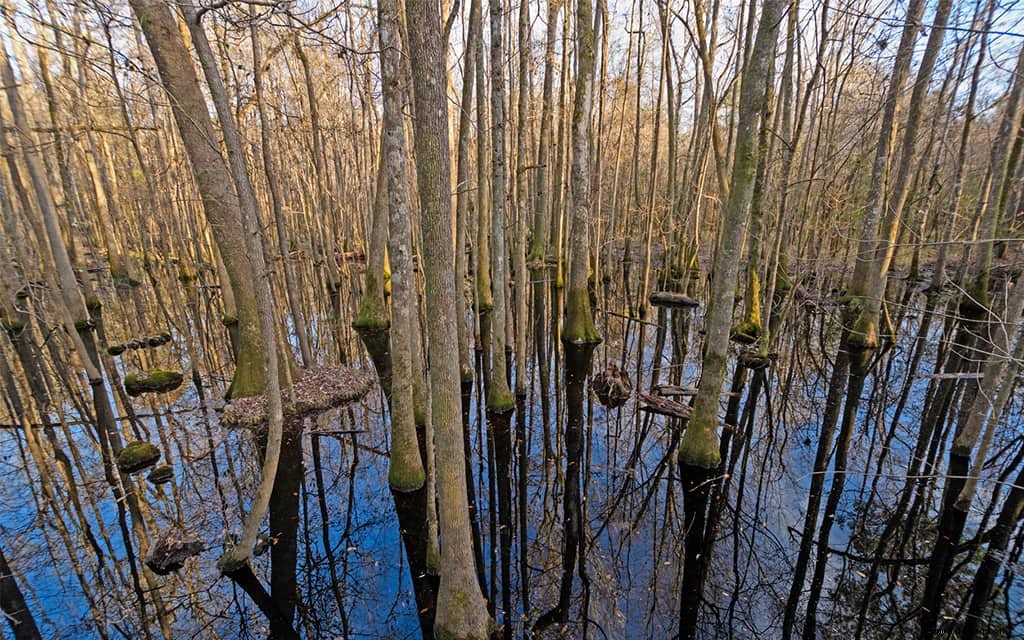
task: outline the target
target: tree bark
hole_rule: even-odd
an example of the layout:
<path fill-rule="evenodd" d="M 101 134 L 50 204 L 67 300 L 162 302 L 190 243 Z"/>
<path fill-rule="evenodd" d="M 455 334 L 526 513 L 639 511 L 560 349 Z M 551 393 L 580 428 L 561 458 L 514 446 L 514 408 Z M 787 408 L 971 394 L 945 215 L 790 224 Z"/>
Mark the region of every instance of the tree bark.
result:
<path fill-rule="evenodd" d="M 407 4 L 407 13 L 417 18 L 407 23 L 413 81 L 415 114 L 414 136 L 423 233 L 423 263 L 426 280 L 426 295 L 431 304 L 427 325 L 430 345 L 431 411 L 435 432 L 441 549 L 441 570 L 435 627 L 437 637 L 456 640 L 485 640 L 491 623 L 476 575 L 467 498 L 465 460 L 463 448 L 458 352 L 442 346 L 456 334 L 454 264 L 451 229 L 450 170 L 446 87 L 440 11 L 438 0 L 410 0 Z"/>
<path fill-rule="evenodd" d="M 572 231 L 569 260 L 569 279 L 565 293 L 564 323 L 561 334 L 562 341 L 579 345 L 599 343 L 602 339 L 596 328 L 590 302 L 588 286 L 589 262 L 589 239 L 591 179 L 590 174 L 591 112 L 593 100 L 593 79 L 595 67 L 595 52 L 592 7 L 591 0 L 577 0 L 576 15 L 577 63 L 574 105 L 572 115 L 572 157 L 571 174 L 572 212 Z"/>
<path fill-rule="evenodd" d="M 190 55 L 178 30 L 178 26 L 166 3 L 159 0 L 132 0 L 131 5 L 148 43 L 164 88 L 171 98 L 170 103 L 179 134 L 188 157 L 213 237 L 227 272 L 230 286 L 237 306 L 237 317 L 228 320 L 237 320 L 239 343 L 236 355 L 236 370 L 227 395 L 232 398 L 256 395 L 264 391 L 265 381 L 263 346 L 256 303 L 256 281 L 247 254 L 247 245 L 244 236 L 240 203 L 223 157 L 212 141 L 216 140 L 212 123 Z"/>

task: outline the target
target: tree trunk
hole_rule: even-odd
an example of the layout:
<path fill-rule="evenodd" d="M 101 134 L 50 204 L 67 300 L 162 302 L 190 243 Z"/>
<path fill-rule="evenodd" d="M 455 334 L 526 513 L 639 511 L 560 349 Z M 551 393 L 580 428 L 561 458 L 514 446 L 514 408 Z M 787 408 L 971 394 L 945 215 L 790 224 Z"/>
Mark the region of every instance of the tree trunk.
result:
<path fill-rule="evenodd" d="M 166 3 L 159 0 L 132 0 L 131 4 L 148 43 L 164 88 L 169 94 L 172 111 L 182 143 L 189 158 L 193 174 L 214 239 L 228 275 L 229 282 L 223 283 L 231 288 L 237 307 L 237 318 L 227 319 L 237 322 L 239 339 L 234 377 L 228 391 L 230 399 L 261 394 L 265 388 L 264 355 L 256 301 L 256 281 L 247 254 L 247 244 L 244 237 L 241 207 L 223 157 L 209 141 L 216 139 L 204 96 L 189 53 L 178 30 L 178 26 Z"/>
<path fill-rule="evenodd" d="M 446 87 L 440 11 L 437 0 L 409 0 L 406 11 L 417 18 L 408 22 L 410 60 L 414 62 L 413 77 L 415 119 L 414 136 L 423 233 L 423 263 L 426 280 L 426 294 L 433 304 L 427 323 L 430 345 L 431 410 L 435 433 L 440 534 L 443 541 L 435 633 L 438 637 L 456 640 L 485 640 L 491 623 L 475 572 L 466 486 L 466 475 L 462 433 L 458 352 L 442 346 L 456 334 L 454 264 L 451 233 L 450 170 Z"/>
<path fill-rule="evenodd" d="M 680 474 L 683 478 L 685 521 L 687 528 L 680 615 L 680 639 L 687 640 L 696 636 L 700 601 L 703 591 L 700 577 L 705 574 L 702 565 L 710 561 L 701 553 L 708 496 L 709 480 L 719 466 L 720 456 L 717 427 L 719 398 L 725 375 L 728 344 L 739 263 L 752 194 L 758 155 L 758 125 L 767 97 L 767 86 L 774 60 L 778 28 L 786 4 L 785 0 L 765 0 L 753 52 L 743 76 L 739 107 L 740 113 L 733 173 L 728 196 L 722 215 L 721 236 L 715 257 L 706 325 L 707 329 L 701 377 L 690 420 L 680 443 L 678 458 Z"/>
<path fill-rule="evenodd" d="M 588 292 L 590 202 L 591 182 L 590 177 L 591 111 L 593 100 L 593 81 L 595 62 L 592 4 L 590 0 L 577 0 L 576 15 L 577 62 L 574 106 L 572 114 L 572 149 L 571 186 L 573 211 L 569 261 L 569 279 L 565 294 L 564 322 L 561 334 L 562 341 L 578 345 L 599 343 L 601 339 L 595 325 Z"/>
<path fill-rule="evenodd" d="M 490 372 L 487 393 L 487 407 L 489 411 L 502 412 L 512 411 L 514 402 L 509 386 L 506 370 L 506 318 L 510 296 L 508 284 L 507 254 L 505 241 L 507 188 L 506 125 L 505 101 L 504 50 L 502 30 L 504 7 L 502 0 L 489 0 L 490 23 L 491 137 L 492 158 L 491 167 L 491 206 L 492 240 L 491 251 L 493 308 L 492 315 L 492 347 L 490 357 Z"/>
<path fill-rule="evenodd" d="M 14 640 L 41 640 L 42 638 L 31 611 L 28 607 L 17 580 L 1 547 L 0 549 L 0 609 L 10 625 Z"/>
<path fill-rule="evenodd" d="M 380 185 L 386 190 L 391 234 L 389 244 L 392 266 L 392 320 L 390 333 L 392 366 L 391 401 L 392 445 L 389 461 L 389 483 L 394 490 L 405 492 L 414 491 L 424 486 L 425 472 L 418 447 L 413 399 L 413 376 L 422 374 L 412 369 L 411 323 L 417 321 L 416 289 L 411 266 L 411 217 L 407 194 L 408 182 L 406 171 L 407 156 L 402 108 L 404 93 L 402 85 L 403 78 L 398 23 L 399 8 L 396 0 L 381 0 L 378 5 L 378 17 L 384 110 L 383 115 L 383 156 L 382 170 L 387 176 L 386 185 Z"/>

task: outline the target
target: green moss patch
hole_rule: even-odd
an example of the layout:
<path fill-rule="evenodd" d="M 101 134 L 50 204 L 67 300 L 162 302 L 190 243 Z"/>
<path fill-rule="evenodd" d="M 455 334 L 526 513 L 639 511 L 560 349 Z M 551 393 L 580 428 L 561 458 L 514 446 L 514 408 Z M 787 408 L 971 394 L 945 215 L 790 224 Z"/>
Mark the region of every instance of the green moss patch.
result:
<path fill-rule="evenodd" d="M 732 328 L 730 334 L 730 339 L 740 344 L 749 345 L 754 343 L 760 338 L 762 330 L 760 325 L 750 321 L 739 324 Z"/>
<path fill-rule="evenodd" d="M 174 477 L 173 468 L 167 464 L 161 464 L 152 469 L 152 471 L 148 474 L 147 479 L 149 482 L 157 486 L 165 484 L 171 481 Z"/>
<path fill-rule="evenodd" d="M 183 377 L 181 373 L 153 368 L 144 375 L 130 374 L 124 378 L 125 389 L 129 396 L 134 397 L 147 393 L 165 393 L 177 389 L 183 383 Z"/>
<path fill-rule="evenodd" d="M 131 474 L 145 469 L 155 464 L 161 457 L 161 452 L 156 446 L 144 441 L 133 441 L 123 448 L 117 458 L 116 463 L 118 468 L 122 473 Z"/>

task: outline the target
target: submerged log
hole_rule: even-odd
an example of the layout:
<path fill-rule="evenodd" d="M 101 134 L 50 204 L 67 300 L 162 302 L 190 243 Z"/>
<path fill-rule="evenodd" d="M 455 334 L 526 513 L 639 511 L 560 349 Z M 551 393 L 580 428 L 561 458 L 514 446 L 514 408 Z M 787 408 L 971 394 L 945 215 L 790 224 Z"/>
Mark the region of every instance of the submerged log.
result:
<path fill-rule="evenodd" d="M 761 370 L 768 367 L 777 360 L 778 356 L 776 353 L 762 355 L 752 351 L 743 351 L 738 356 L 738 361 L 747 368 L 753 370 Z"/>
<path fill-rule="evenodd" d="M 185 560 L 197 555 L 204 550 L 205 546 L 199 539 L 181 535 L 178 531 L 169 530 L 158 539 L 151 547 L 145 559 L 146 566 L 158 575 L 163 576 L 183 568 Z"/>
<path fill-rule="evenodd" d="M 285 418 L 290 420 L 358 401 L 367 394 L 371 386 L 371 379 L 365 372 L 338 365 L 302 370 L 296 377 L 290 393 L 282 393 Z M 229 427 L 257 427 L 267 422 L 267 401 L 264 395 L 236 399 L 225 407 L 221 420 L 222 424 Z"/>
<path fill-rule="evenodd" d="M 655 385 L 652 389 L 653 393 L 659 396 L 672 397 L 682 396 L 687 397 L 696 395 L 698 389 L 691 387 L 683 387 L 675 385 L 662 384 L 660 385 Z"/>
<path fill-rule="evenodd" d="M 683 387 L 675 385 L 664 384 L 660 385 L 656 385 L 651 389 L 656 396 L 667 397 L 687 397 L 696 396 L 698 389 L 691 387 Z M 738 393 L 724 390 L 719 394 L 723 397 L 733 397 L 742 395 Z"/>
<path fill-rule="evenodd" d="M 659 307 L 689 309 L 699 307 L 699 301 L 681 293 L 665 291 L 657 291 L 651 293 L 648 297 L 648 301 L 652 306 Z"/>

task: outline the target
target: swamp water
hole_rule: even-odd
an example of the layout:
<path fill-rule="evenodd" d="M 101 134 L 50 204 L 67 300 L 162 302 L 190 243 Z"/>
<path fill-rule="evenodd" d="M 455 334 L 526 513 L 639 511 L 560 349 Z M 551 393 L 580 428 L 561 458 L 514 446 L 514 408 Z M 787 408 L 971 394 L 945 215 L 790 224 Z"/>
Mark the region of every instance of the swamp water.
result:
<path fill-rule="evenodd" d="M 682 494 L 674 453 L 683 421 L 639 410 L 638 396 L 656 385 L 697 386 L 703 311 L 651 309 L 644 321 L 626 319 L 620 294 L 603 292 L 596 318 L 605 341 L 590 353 L 564 349 L 549 330 L 541 337 L 548 362 L 542 376 L 530 338 L 529 391 L 511 415 L 488 417 L 480 404 L 483 377 L 479 361 L 466 413 L 485 596 L 508 637 L 671 638 L 677 633 L 684 537 Z M 172 342 L 163 348 L 117 358 L 121 378 L 148 363 L 188 371 L 181 331 L 193 331 L 204 397 L 186 382 L 179 391 L 133 400 L 136 421 L 121 420 L 126 440 L 143 439 L 157 445 L 175 477 L 160 486 L 134 475 L 145 522 L 127 524 L 110 491 L 74 371 L 54 372 L 51 393 L 62 400 L 50 414 L 57 440 L 73 459 L 77 505 L 53 463 L 41 475 L 21 429 L 0 428 L 0 521 L 6 553 L 45 637 L 62 638 L 255 638 L 268 636 L 269 623 L 245 593 L 218 573 L 215 563 L 224 543 L 237 534 L 258 480 L 258 451 L 251 430 L 223 428 L 218 418 L 225 378 L 231 372 L 226 334 L 209 307 L 192 317 L 176 316 Z M 387 484 L 389 437 L 385 399 L 377 386 L 361 401 L 311 418 L 288 432 L 268 524 L 254 568 L 304 638 L 417 638 L 430 612 L 417 605 L 416 593 L 429 599 L 433 579 L 410 569 L 393 495 Z M 729 475 L 701 611 L 703 638 L 778 638 L 803 530 L 804 516 L 841 319 L 841 309 L 823 300 L 788 303 L 773 364 L 765 370 L 748 372 L 739 396 L 723 388 L 722 407 L 732 446 L 724 457 Z M 927 399 L 939 382 L 925 376 L 939 370 L 952 332 L 951 307 L 939 304 L 917 350 L 914 343 L 926 316 L 924 294 L 907 293 L 894 308 L 900 339 L 868 363 L 852 432 L 845 481 L 825 551 L 827 565 L 817 617 L 820 637 L 853 637 L 878 539 L 891 517 L 901 523 L 895 541 L 885 553 L 861 631 L 864 638 L 915 637 L 915 613 L 932 548 L 953 417 L 945 419 L 930 446 L 938 468 L 922 471 L 908 514 L 895 513 Z M 1014 394 L 996 438 L 963 539 L 970 542 L 994 516 L 993 491 L 1006 492 L 1023 450 L 1021 396 Z M 141 550 L 168 531 L 200 539 L 205 550 L 181 569 L 148 582 L 139 579 Z M 310 320 L 321 359 L 335 360 L 340 352 L 356 369 L 374 370 L 365 350 L 350 328 L 334 329 L 324 309 Z M 1021 546 L 1018 536 L 991 608 L 990 637 L 1003 637 L 1024 612 L 1016 576 Z M 962 549 L 945 599 L 951 617 L 960 612 L 985 547 Z M 620 366 L 634 391 L 622 407 L 610 409 L 597 402 L 589 375 Z M 56 339 L 49 344 L 36 334 L 38 353 L 54 368 L 68 357 Z M 106 308 L 124 312 L 132 307 L 124 292 L 107 291 Z M 107 326 L 107 335 L 124 335 L 145 323 L 132 312 L 123 326 Z M 835 475 L 829 470 L 823 483 L 826 495 Z M 547 313 L 536 326 L 556 326 Z M 406 527 L 410 541 L 423 535 Z"/>

